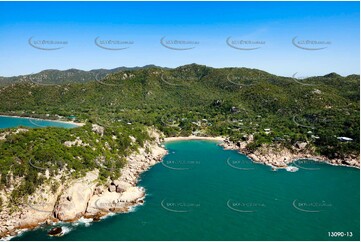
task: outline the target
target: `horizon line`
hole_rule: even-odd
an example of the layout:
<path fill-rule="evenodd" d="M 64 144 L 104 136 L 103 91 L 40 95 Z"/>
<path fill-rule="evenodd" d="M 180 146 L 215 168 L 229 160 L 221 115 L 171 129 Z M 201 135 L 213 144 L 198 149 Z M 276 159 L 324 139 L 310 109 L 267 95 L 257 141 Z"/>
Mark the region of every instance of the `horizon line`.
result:
<path fill-rule="evenodd" d="M 228 66 L 216 67 L 203 64 L 193 63 L 187 63 L 189 64 L 185 64 L 174 67 L 161 66 L 154 64 L 148 64 L 141 66 L 119 66 L 112 68 L 107 68 L 103 67 L 88 69 L 69 68 L 63 69 L 44 69 L 37 72 L 33 72 L 25 74 L 21 74 L 9 76 L 6 76 L 0 75 L 0 78 L 10 78 L 23 76 L 32 75 L 38 74 L 45 71 L 61 71 L 63 72 L 73 70 L 88 72 L 99 70 L 111 70 L 119 68 L 127 68 L 131 69 L 136 68 L 143 69 L 149 67 L 159 68 L 164 69 L 174 69 L 185 66 L 192 65 L 207 66 L 205 67 L 216 69 L 237 68 L 244 68 L 257 70 L 267 72 L 268 74 L 275 75 L 281 77 L 294 77 L 292 76 L 298 73 L 299 72 L 295 72 L 291 74 L 291 76 L 285 76 L 269 72 L 261 69 L 243 66 Z M 328 72 L 328 73 L 316 75 L 311 75 L 308 77 L 315 77 L 324 76 L 329 74 L 334 73 L 341 76 L 341 77 L 345 77 L 353 75 L 360 75 L 360 73 L 350 73 L 346 75 L 342 75 L 336 72 Z"/>

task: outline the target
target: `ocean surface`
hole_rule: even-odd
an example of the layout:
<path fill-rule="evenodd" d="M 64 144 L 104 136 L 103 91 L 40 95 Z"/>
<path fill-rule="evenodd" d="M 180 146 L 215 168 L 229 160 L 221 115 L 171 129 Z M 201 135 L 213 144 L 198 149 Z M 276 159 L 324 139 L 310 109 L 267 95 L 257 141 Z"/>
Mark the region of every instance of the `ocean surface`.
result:
<path fill-rule="evenodd" d="M 76 127 L 76 125 L 69 123 L 45 120 L 29 118 L 11 117 L 0 116 L 0 129 L 18 127 L 22 126 L 23 127 L 34 128 L 49 127 L 49 126 L 53 127 L 72 128 Z"/>
<path fill-rule="evenodd" d="M 270 167 L 254 163 L 245 156 L 234 151 L 225 151 L 213 141 L 178 141 L 166 143 L 166 147 L 169 151 L 163 162 L 156 165 L 142 175 L 139 185 L 145 187 L 147 194 L 144 205 L 136 207 L 131 213 L 110 216 L 98 222 L 89 223 L 85 220 L 74 224 L 60 224 L 68 232 L 62 237 L 48 237 L 47 232 L 52 227 L 46 226 L 24 233 L 12 240 L 188 240 L 356 240 L 360 239 L 359 180 L 360 173 L 358 169 L 345 167 L 338 167 L 307 160 L 297 161 L 294 165 L 300 167 L 296 173 L 283 170 L 273 171 Z M 336 234 L 331 232 L 341 232 Z"/>

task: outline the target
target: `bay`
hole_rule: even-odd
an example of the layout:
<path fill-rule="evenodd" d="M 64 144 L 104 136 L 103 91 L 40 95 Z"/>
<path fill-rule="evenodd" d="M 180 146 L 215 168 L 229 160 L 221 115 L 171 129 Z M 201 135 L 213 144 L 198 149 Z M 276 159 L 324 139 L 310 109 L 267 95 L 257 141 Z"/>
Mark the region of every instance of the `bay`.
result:
<path fill-rule="evenodd" d="M 77 127 L 75 124 L 63 122 L 54 121 L 50 120 L 46 120 L 30 118 L 20 117 L 0 116 L 0 129 L 10 128 L 21 127 L 34 128 L 51 127 L 72 128 Z"/>
<path fill-rule="evenodd" d="M 69 231 L 62 237 L 48 237 L 47 232 L 51 226 L 43 226 L 37 229 L 25 232 L 12 240 L 159 240 L 354 240 L 359 240 L 360 236 L 359 226 L 360 216 L 359 204 L 360 202 L 359 169 L 333 166 L 306 160 L 296 164 L 301 168 L 295 173 L 284 170 L 273 171 L 270 167 L 254 163 L 247 157 L 234 151 L 225 151 L 213 141 L 181 141 L 165 143 L 169 153 L 162 162 L 154 166 L 142 175 L 139 184 L 145 188 L 147 194 L 144 205 L 136 207 L 131 213 L 110 216 L 98 222 L 91 223 L 81 222 L 71 224 L 65 223 L 61 225 Z M 352 232 L 352 236 L 330 237 L 328 232 Z"/>

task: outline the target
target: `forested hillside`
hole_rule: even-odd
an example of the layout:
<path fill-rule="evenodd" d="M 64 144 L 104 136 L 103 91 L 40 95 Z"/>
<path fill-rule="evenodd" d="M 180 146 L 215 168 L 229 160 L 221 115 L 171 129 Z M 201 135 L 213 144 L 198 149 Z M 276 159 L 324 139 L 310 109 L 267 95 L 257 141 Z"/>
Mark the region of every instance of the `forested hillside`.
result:
<path fill-rule="evenodd" d="M 69 163 L 69 167 L 85 171 L 95 166 L 94 159 L 105 151 L 99 147 L 94 150 L 86 147 L 74 149 L 66 149 L 56 146 L 73 137 L 80 137 L 86 143 L 92 143 L 91 147 L 108 144 L 114 148 L 112 152 L 107 152 L 106 156 L 113 159 L 124 157 L 127 149 L 133 150 L 129 136 L 137 136 L 137 141 L 142 142 L 148 138 L 144 133 L 146 126 L 153 126 L 162 131 L 167 136 L 186 136 L 190 135 L 213 136 L 225 136 L 236 142 L 245 139 L 250 135 L 254 136 L 253 142 L 248 145 L 248 149 L 254 150 L 263 144 L 279 144 L 285 147 L 293 146 L 297 142 L 305 142 L 315 149 L 316 153 L 332 158 L 341 158 L 350 154 L 359 156 L 359 88 L 360 80 L 359 74 L 343 77 L 333 73 L 327 75 L 302 79 L 276 76 L 256 69 L 238 68 L 224 68 L 218 69 L 192 64 L 172 69 L 165 69 L 153 66 L 131 70 L 118 70 L 114 73 L 102 73 L 85 82 L 64 78 L 56 83 L 48 80 L 47 85 L 30 81 L 17 82 L 0 88 L 0 112 L 4 114 L 54 118 L 59 115 L 64 117 L 73 116 L 78 120 L 89 123 L 86 127 L 69 130 L 54 128 L 45 128 L 35 129 L 23 134 L 12 135 L 5 141 L 0 141 L 1 159 L 8 169 L 2 169 L 2 185 L 6 184 L 6 174 L 14 162 L 24 163 L 31 159 L 35 161 L 45 161 L 44 153 L 52 156 L 48 159 Z M 106 133 L 103 140 L 98 144 L 90 133 L 89 124 L 97 124 L 105 127 Z M 112 135 L 119 137 L 126 133 L 126 138 L 115 141 L 111 139 Z M 342 142 L 336 137 L 347 137 L 353 140 L 349 142 Z M 24 167 L 15 171 L 19 174 L 27 173 Z M 75 162 L 77 156 L 83 157 L 80 165 Z M 49 152 L 54 147 L 58 152 Z M 105 178 L 112 174 L 104 174 Z M 26 192 L 25 187 L 20 192 Z"/>

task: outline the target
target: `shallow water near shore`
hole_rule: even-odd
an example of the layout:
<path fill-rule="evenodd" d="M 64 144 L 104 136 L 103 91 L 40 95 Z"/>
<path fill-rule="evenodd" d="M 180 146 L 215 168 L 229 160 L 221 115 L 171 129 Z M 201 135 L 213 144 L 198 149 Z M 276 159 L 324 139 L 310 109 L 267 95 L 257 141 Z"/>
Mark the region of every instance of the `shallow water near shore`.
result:
<path fill-rule="evenodd" d="M 71 123 L 61 122 L 49 120 L 36 119 L 23 117 L 0 116 L 0 129 L 10 128 L 19 127 L 35 128 L 50 127 L 73 128 L 78 126 L 76 125 Z"/>
<path fill-rule="evenodd" d="M 234 151 L 224 150 L 212 141 L 192 140 L 165 143 L 169 153 L 162 162 L 154 166 L 142 175 L 139 185 L 145 187 L 147 194 L 144 205 L 136 207 L 133 212 L 111 216 L 103 220 L 89 224 L 64 224 L 70 231 L 62 237 L 49 237 L 46 232 L 52 227 L 48 226 L 25 232 L 12 240 L 182 240 L 359 240 L 360 235 L 359 226 L 360 213 L 359 206 L 359 169 L 333 166 L 304 160 L 295 164 L 300 169 L 296 172 L 288 172 L 284 170 L 273 171 L 269 166 L 254 163 L 245 156 Z M 329 232 L 345 232 L 343 237 L 329 237 Z"/>

